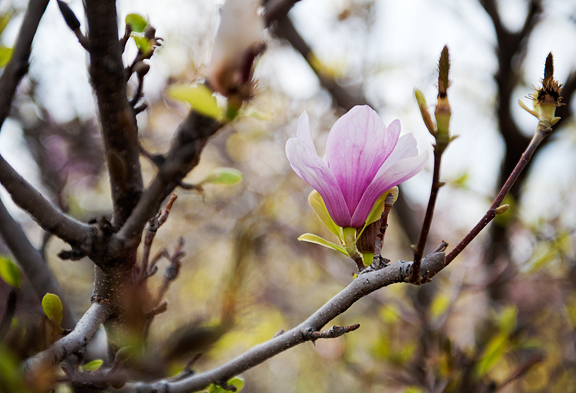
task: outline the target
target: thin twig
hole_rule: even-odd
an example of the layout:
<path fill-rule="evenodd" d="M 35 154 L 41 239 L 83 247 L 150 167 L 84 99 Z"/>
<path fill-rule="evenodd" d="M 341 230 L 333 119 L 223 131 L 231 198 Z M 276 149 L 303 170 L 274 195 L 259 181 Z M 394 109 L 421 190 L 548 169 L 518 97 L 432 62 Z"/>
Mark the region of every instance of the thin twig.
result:
<path fill-rule="evenodd" d="M 148 226 L 145 232 L 145 237 L 143 247 L 143 252 L 140 277 L 141 280 L 145 279 L 148 272 L 148 266 L 151 249 L 152 244 L 155 237 L 158 229 L 165 223 L 168 217 L 174 202 L 177 198 L 177 194 L 172 194 L 172 195 L 163 211 L 159 213 L 149 221 Z"/>
<path fill-rule="evenodd" d="M 462 252 L 470 243 L 496 216 L 496 210 L 500 205 L 512 187 L 522 171 L 526 166 L 537 148 L 544 139 L 551 133 L 552 129 L 543 127 L 542 128 L 540 122 L 538 128 L 531 141 L 519 161 L 495 199 L 491 206 L 482 218 L 477 224 L 465 237 L 446 257 L 446 264 L 448 264 Z"/>
<path fill-rule="evenodd" d="M 427 207 L 423 224 L 419 239 L 414 255 L 414 263 L 411 280 L 415 284 L 420 284 L 420 266 L 430 229 L 434 213 L 435 206 L 439 190 L 445 183 L 440 182 L 440 171 L 442 154 L 445 150 L 445 145 L 443 148 L 437 143 L 434 150 L 434 162 L 433 177 L 429 201 Z"/>

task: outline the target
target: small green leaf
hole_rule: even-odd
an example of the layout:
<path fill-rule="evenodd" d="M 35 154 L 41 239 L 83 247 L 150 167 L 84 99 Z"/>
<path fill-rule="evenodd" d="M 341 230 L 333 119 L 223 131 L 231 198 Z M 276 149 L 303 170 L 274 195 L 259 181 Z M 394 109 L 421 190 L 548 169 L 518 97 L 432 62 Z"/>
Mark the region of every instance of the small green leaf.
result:
<path fill-rule="evenodd" d="M 216 168 L 209 173 L 206 178 L 199 183 L 200 186 L 206 184 L 212 184 L 233 185 L 238 183 L 243 179 L 243 174 L 241 171 L 231 168 Z"/>
<path fill-rule="evenodd" d="M 4 67 L 10 60 L 14 49 L 3 46 L 0 46 L 0 67 Z"/>
<path fill-rule="evenodd" d="M 150 43 L 148 39 L 142 35 L 138 33 L 132 33 L 131 36 L 133 39 L 137 47 L 140 52 L 145 53 L 150 49 Z"/>
<path fill-rule="evenodd" d="M 499 314 L 498 319 L 498 325 L 502 333 L 509 335 L 515 330 L 517 322 L 517 310 L 515 306 L 508 306 Z"/>
<path fill-rule="evenodd" d="M 0 256 L 0 277 L 8 284 L 13 287 L 18 288 L 20 287 L 21 276 L 19 267 L 9 258 L 5 256 Z"/>
<path fill-rule="evenodd" d="M 86 371 L 95 371 L 99 369 L 102 365 L 103 364 L 103 360 L 101 359 L 97 359 L 83 365 L 83 369 Z"/>
<path fill-rule="evenodd" d="M 148 24 L 145 18 L 141 15 L 135 13 L 131 13 L 126 16 L 126 24 L 131 26 L 132 30 L 132 31 L 141 33 L 145 30 Z"/>
<path fill-rule="evenodd" d="M 175 84 L 168 87 L 166 92 L 169 97 L 187 103 L 197 112 L 217 120 L 223 119 L 223 110 L 218 105 L 213 93 L 209 88 L 202 84 L 195 85 L 183 84 Z"/>
<path fill-rule="evenodd" d="M 316 235 L 308 233 L 305 233 L 298 238 L 299 241 L 303 241 L 320 245 L 329 248 L 333 249 L 347 256 L 350 256 L 343 247 L 335 244 L 324 239 Z"/>
<path fill-rule="evenodd" d="M 333 233 L 340 239 L 342 239 L 341 228 L 333 221 L 328 212 L 327 208 L 323 199 L 319 193 L 315 189 L 308 195 L 308 201 L 310 205 L 322 223 Z"/>
<path fill-rule="evenodd" d="M 47 317 L 51 320 L 58 325 L 60 325 L 63 316 L 62 312 L 63 308 L 60 298 L 55 294 L 47 293 L 42 300 L 42 307 Z"/>
<path fill-rule="evenodd" d="M 231 385 L 236 387 L 236 392 L 240 392 L 243 388 L 245 383 L 243 379 L 239 377 L 234 377 L 227 382 L 228 385 Z M 230 393 L 230 391 L 226 390 L 221 387 L 217 385 L 209 385 L 211 386 L 207 389 L 209 393 Z"/>

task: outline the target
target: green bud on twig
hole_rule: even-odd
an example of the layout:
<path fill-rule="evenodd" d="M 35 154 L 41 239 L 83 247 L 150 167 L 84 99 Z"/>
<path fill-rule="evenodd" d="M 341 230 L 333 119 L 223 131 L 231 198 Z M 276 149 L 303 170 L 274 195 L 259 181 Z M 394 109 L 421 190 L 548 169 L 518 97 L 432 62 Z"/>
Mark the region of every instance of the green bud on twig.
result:
<path fill-rule="evenodd" d="M 442 51 L 439 61 L 438 93 L 438 99 L 435 112 L 437 131 L 436 141 L 438 146 L 446 147 L 450 143 L 449 126 L 451 115 L 451 110 L 447 95 L 447 89 L 449 86 L 449 73 L 450 65 L 448 48 L 445 46 Z"/>
<path fill-rule="evenodd" d="M 508 210 L 510 206 L 509 204 L 504 204 L 495 209 L 495 213 L 498 215 L 503 214 L 508 211 Z"/>

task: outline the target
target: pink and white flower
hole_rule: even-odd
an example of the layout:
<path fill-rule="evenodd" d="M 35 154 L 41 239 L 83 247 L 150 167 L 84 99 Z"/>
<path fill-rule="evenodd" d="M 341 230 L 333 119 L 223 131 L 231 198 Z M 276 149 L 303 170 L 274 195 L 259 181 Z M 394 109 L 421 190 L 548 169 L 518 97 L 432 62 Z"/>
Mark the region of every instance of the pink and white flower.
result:
<path fill-rule="evenodd" d="M 411 133 L 400 137 L 400 121 L 394 120 L 387 128 L 376 112 L 368 106 L 356 106 L 338 120 L 331 129 L 327 142 L 325 160 L 319 157 L 312 139 L 308 115 L 305 111 L 299 119 L 296 137 L 288 140 L 286 146 L 286 154 L 294 171 L 320 194 L 333 221 L 340 227 L 363 228 L 367 218 L 379 197 L 395 186 L 409 179 L 421 171 L 428 159 L 428 152 L 419 155 L 414 137 Z"/>

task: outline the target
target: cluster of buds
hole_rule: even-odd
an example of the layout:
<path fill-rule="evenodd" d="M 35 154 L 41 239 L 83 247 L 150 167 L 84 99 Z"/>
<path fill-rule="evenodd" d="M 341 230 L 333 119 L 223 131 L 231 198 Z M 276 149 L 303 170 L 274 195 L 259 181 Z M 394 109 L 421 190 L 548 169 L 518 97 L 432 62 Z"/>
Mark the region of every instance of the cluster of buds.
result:
<path fill-rule="evenodd" d="M 561 119 L 555 116 L 556 107 L 564 105 L 560 102 L 562 98 L 560 94 L 563 86 L 554 79 L 554 72 L 553 57 L 550 52 L 545 63 L 544 77 L 542 81 L 542 87 L 536 90 L 535 94 L 528 96 L 533 102 L 533 109 L 528 108 L 521 100 L 519 102 L 520 106 L 539 120 L 538 128 L 545 130 L 549 129 Z"/>

